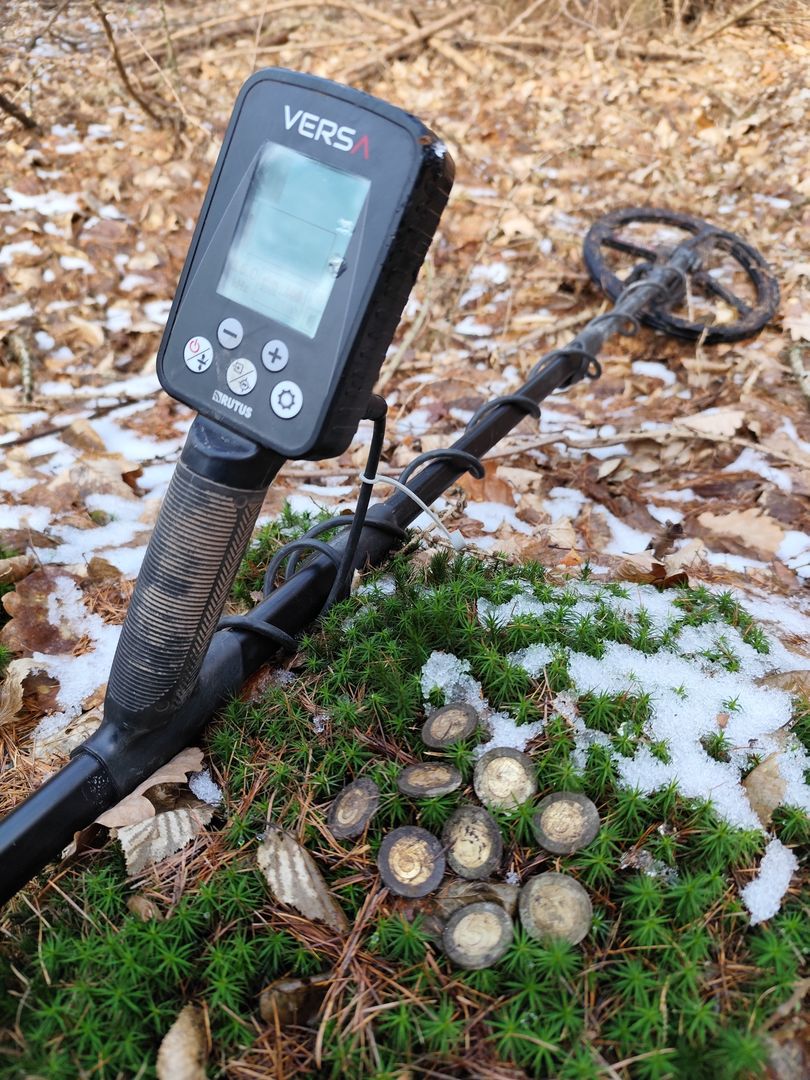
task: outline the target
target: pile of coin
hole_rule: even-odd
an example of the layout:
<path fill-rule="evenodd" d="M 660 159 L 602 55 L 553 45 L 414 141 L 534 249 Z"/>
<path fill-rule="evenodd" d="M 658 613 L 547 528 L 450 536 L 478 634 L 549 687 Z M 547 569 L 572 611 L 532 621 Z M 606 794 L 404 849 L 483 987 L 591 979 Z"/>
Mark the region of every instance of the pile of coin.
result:
<path fill-rule="evenodd" d="M 508 746 L 489 750 L 477 760 L 472 786 L 482 805 L 467 802 L 456 809 L 444 825 L 441 840 L 426 829 L 408 825 L 393 830 L 382 840 L 377 861 L 382 880 L 394 894 L 411 898 L 427 897 L 441 887 L 426 921 L 427 929 L 441 939 L 444 952 L 457 966 L 469 970 L 492 966 L 506 953 L 513 939 L 515 913 L 530 937 L 563 939 L 577 945 L 587 934 L 593 918 L 589 894 L 573 876 L 550 871 L 531 877 L 521 888 L 488 880 L 500 868 L 503 852 L 502 832 L 489 809 L 513 810 L 536 797 L 538 788 L 535 767 L 529 755 Z M 538 845 L 552 855 L 570 854 L 590 844 L 599 832 L 601 818 L 593 801 L 578 793 L 560 791 L 542 798 L 531 820 Z M 380 794 L 375 782 L 362 778 L 342 790 L 332 804 L 327 822 L 338 839 L 359 836 L 378 810 Z M 445 762 L 420 762 L 403 769 L 396 782 L 400 791 L 414 798 L 434 797 L 457 790 L 463 781 L 459 770 Z M 478 725 L 477 712 L 465 703 L 451 703 L 429 715 L 422 730 L 423 742 L 433 749 L 441 749 L 472 735 Z M 457 877 L 442 884 L 447 866 Z"/>

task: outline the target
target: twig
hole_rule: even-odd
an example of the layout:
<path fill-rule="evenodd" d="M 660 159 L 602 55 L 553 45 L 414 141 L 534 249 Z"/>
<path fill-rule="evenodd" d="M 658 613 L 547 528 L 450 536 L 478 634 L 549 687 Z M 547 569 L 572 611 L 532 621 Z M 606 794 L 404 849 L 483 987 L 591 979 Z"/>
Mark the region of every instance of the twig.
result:
<path fill-rule="evenodd" d="M 45 37 L 49 32 L 53 26 L 69 5 L 70 0 L 63 0 L 63 3 L 59 6 L 51 17 L 42 31 L 37 31 L 29 40 L 26 47 L 28 51 L 32 50 L 39 39 Z"/>
<path fill-rule="evenodd" d="M 7 340 L 10 352 L 19 365 L 23 394 L 23 400 L 27 405 L 32 401 L 34 394 L 34 387 L 33 364 L 31 354 L 22 335 L 16 332 L 8 334 Z"/>
<path fill-rule="evenodd" d="M 803 354 L 806 350 L 799 346 L 794 346 L 789 351 L 789 359 L 791 368 L 797 379 L 799 387 L 803 394 L 810 400 L 810 373 L 803 363 Z"/>
<path fill-rule="evenodd" d="M 99 0 L 90 0 L 101 22 L 110 47 L 114 62 L 126 90 L 132 98 L 140 107 L 158 126 L 162 126 L 162 121 L 146 102 L 135 90 L 129 78 L 122 62 L 114 36 L 106 14 Z"/>
<path fill-rule="evenodd" d="M 17 105 L 3 94 L 0 92 L 0 110 L 4 111 L 15 119 L 24 127 L 29 130 L 40 131 L 41 129 L 35 120 Z"/>
<path fill-rule="evenodd" d="M 169 65 L 172 71 L 177 75 L 177 62 L 172 40 L 165 7 L 165 0 L 159 0 L 162 24 L 164 31 Z"/>
<path fill-rule="evenodd" d="M 382 63 L 395 57 L 432 37 L 440 31 L 460 22 L 474 14 L 476 10 L 475 6 L 470 5 L 448 14 L 424 27 L 417 29 L 406 35 L 396 43 L 383 50 L 378 56 L 346 72 L 344 76 L 347 81 L 361 80 L 377 71 Z"/>
<path fill-rule="evenodd" d="M 534 0 L 507 25 L 503 31 L 503 35 L 509 35 L 527 20 L 540 7 L 547 3 L 547 0 Z"/>
<path fill-rule="evenodd" d="M 726 29 L 743 20 L 755 10 L 764 4 L 767 0 L 751 0 L 751 2 L 741 9 L 733 14 L 703 35 L 692 44 L 697 47 L 721 33 Z"/>

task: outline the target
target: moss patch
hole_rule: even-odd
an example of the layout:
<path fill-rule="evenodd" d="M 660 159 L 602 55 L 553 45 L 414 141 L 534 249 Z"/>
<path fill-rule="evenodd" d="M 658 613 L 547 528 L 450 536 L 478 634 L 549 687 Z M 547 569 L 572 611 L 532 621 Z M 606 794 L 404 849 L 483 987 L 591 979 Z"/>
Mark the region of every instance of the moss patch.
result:
<path fill-rule="evenodd" d="M 578 614 L 576 583 L 549 581 L 543 568 L 440 553 L 427 562 L 399 557 L 303 640 L 292 674 L 271 683 L 258 699 L 233 702 L 206 733 L 206 753 L 226 783 L 226 808 L 188 858 L 180 898 L 174 898 L 180 855 L 147 880 L 146 890 L 162 917 L 144 922 L 128 910 L 123 862 L 114 848 L 84 859 L 59 875 L 58 888 L 29 890 L 39 914 L 19 900 L 6 916 L 1 1019 L 7 1030 L 2 1075 L 73 1079 L 82 1069 L 96 1077 L 153 1076 L 156 1045 L 186 1001 L 205 1004 L 213 1042 L 210 1075 L 250 1076 L 283 1068 L 302 1076 L 398 1077 L 404 1067 L 463 1077 L 467 1064 L 510 1063 L 532 1076 L 600 1077 L 611 1063 L 622 1077 L 756 1077 L 766 1062 L 761 1025 L 792 994 L 810 946 L 806 881 L 795 883 L 778 916 L 753 930 L 738 895 L 764 850 L 765 836 L 728 825 L 706 804 L 682 798 L 672 785 L 648 797 L 618 784 L 614 755 L 640 745 L 650 704 L 644 693 L 579 695 L 579 709 L 589 726 L 608 735 L 611 745 L 591 745 L 582 768 L 570 724 L 549 707 L 553 694 L 570 689 L 565 659 L 570 649 L 596 656 L 613 640 L 652 654 L 670 643 L 650 622 L 626 620 L 610 610 L 610 596 L 621 597 L 621 587 L 606 587 L 595 619 Z M 419 672 L 434 649 L 466 659 L 491 704 L 526 723 L 546 719 L 532 746 L 541 797 L 561 788 L 583 792 L 596 802 L 604 824 L 594 843 L 569 857 L 544 856 L 532 839 L 531 804 L 497 816 L 504 838 L 504 867 L 525 877 L 545 869 L 570 872 L 590 891 L 596 913 L 592 931 L 580 947 L 532 941 L 520 931 L 498 967 L 475 972 L 454 970 L 430 942 L 418 903 L 379 896 L 374 857 L 385 831 L 407 822 L 438 831 L 456 806 L 471 797 L 472 742 L 433 752 L 461 769 L 467 787 L 448 796 L 414 801 L 398 792 L 394 778 L 403 764 L 429 755 L 419 736 L 425 713 Z M 255 847 L 269 811 L 307 845 L 359 932 L 349 954 L 325 929 L 274 909 L 255 863 Z M 325 970 L 342 962 L 318 1059 L 314 1029 L 289 1028 L 280 1037 L 257 1016 L 260 987 L 280 976 Z M 381 807 L 365 839 L 333 841 L 324 825 L 330 799 L 347 781 L 370 776 L 381 787 Z M 754 648 L 768 649 L 766 636 L 730 597 L 703 588 L 679 592 L 685 623 L 735 625 Z M 299 524 L 291 517 L 262 535 L 240 574 L 236 596 L 243 600 L 256 588 L 268 556 Z M 481 625 L 475 607 L 480 598 L 499 605 L 526 589 L 546 605 L 542 615 Z M 808 843 L 808 818 L 801 810 L 786 807 L 776 814 L 773 831 L 788 845 Z M 533 678 L 506 659 L 515 651 L 540 642 L 554 652 L 544 677 Z M 810 710 L 797 701 L 793 731 L 810 746 Z M 734 650 L 717 661 L 733 671 Z M 18 1010 L 20 1038 L 12 1034 Z"/>

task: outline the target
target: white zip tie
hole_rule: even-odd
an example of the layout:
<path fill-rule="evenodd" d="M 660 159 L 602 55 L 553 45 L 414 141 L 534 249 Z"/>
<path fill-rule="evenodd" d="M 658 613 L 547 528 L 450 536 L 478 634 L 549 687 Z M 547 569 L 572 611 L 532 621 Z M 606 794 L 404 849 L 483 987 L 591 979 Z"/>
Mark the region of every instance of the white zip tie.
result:
<path fill-rule="evenodd" d="M 438 516 L 424 501 L 405 484 L 395 478 L 388 476 L 377 475 L 373 478 L 369 478 L 365 474 L 361 474 L 361 482 L 372 486 L 377 483 L 384 483 L 394 487 L 402 492 L 420 507 L 432 520 L 435 525 L 446 537 L 455 550 L 460 551 L 466 547 L 466 542 L 463 536 L 457 531 L 451 533 Z"/>

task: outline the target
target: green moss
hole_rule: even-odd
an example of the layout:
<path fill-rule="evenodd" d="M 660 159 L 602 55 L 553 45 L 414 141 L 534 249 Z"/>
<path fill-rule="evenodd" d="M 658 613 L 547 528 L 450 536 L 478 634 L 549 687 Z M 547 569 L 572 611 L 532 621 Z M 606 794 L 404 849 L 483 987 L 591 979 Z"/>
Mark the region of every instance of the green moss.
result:
<path fill-rule="evenodd" d="M 398 793 L 395 780 L 404 761 L 429 756 L 419 737 L 425 714 L 419 672 L 433 649 L 465 658 L 490 701 L 525 722 L 546 718 L 533 750 L 541 796 L 557 789 L 581 790 L 596 802 L 604 824 L 585 850 L 554 860 L 537 851 L 531 827 L 532 804 L 498 815 L 509 863 L 528 873 L 557 867 L 577 877 L 593 896 L 594 926 L 582 946 L 532 940 L 518 927 L 509 950 L 496 968 L 459 972 L 438 951 L 419 903 L 386 901 L 363 924 L 353 957 L 375 993 L 365 1027 L 350 1028 L 353 1009 L 336 1009 L 324 1030 L 322 1064 L 300 1076 L 394 1077 L 423 1068 L 461 1076 L 465 1058 L 510 1063 L 531 1077 L 596 1078 L 610 1065 L 633 1058 L 627 1077 L 740 1078 L 762 1075 L 765 1049 L 756 1031 L 789 997 L 810 951 L 810 931 L 801 907 L 808 894 L 790 896 L 778 917 L 751 931 L 737 893 L 763 851 L 763 836 L 730 827 L 705 803 L 684 799 L 673 785 L 649 795 L 619 786 L 614 757 L 645 745 L 662 758 L 668 748 L 647 742 L 644 729 L 651 705 L 642 687 L 634 695 L 584 694 L 577 701 L 586 724 L 605 733 L 611 746 L 591 745 L 582 766 L 568 722 L 549 708 L 549 693 L 570 689 L 565 651 L 574 648 L 598 657 L 612 640 L 652 653 L 667 643 L 643 618 L 632 625 L 609 606 L 625 594 L 621 584 L 601 587 L 592 618 L 573 614 L 577 583 L 555 585 L 540 566 L 518 567 L 440 551 L 425 564 L 398 556 L 385 571 L 397 588 L 369 590 L 340 604 L 302 641 L 291 683 L 270 683 L 260 700 L 232 702 L 206 733 L 206 753 L 226 782 L 226 807 L 210 827 L 218 834 L 205 880 L 187 880 L 180 902 L 160 905 L 167 918 L 144 923 L 128 911 L 122 860 L 112 848 L 67 868 L 58 882 L 73 904 L 49 890 L 41 901 L 42 921 L 22 902 L 6 920 L 0 1022 L 11 1032 L 18 1014 L 23 1041 L 2 1076 L 153 1076 L 157 1043 L 186 1001 L 205 1001 L 213 1040 L 212 1077 L 252 1044 L 259 990 L 274 977 L 322 972 L 335 962 L 335 951 L 317 946 L 278 914 L 253 858 L 268 812 L 302 836 L 351 920 L 359 916 L 375 887 L 374 856 L 386 831 L 408 822 L 437 830 L 470 789 L 439 798 L 413 801 Z M 364 838 L 336 843 L 323 828 L 329 801 L 345 783 L 362 775 L 374 778 L 381 790 L 380 810 Z M 701 588 L 678 591 L 681 624 L 731 626 L 757 649 L 768 642 L 732 597 Z M 307 522 L 288 514 L 261 532 L 240 573 L 234 599 L 246 604 L 274 550 Z M 480 626 L 475 606 L 480 597 L 500 603 L 526 590 L 548 605 L 542 616 Z M 508 662 L 509 654 L 537 642 L 554 650 L 544 684 Z M 786 844 L 808 843 L 808 815 L 783 807 L 774 816 L 774 829 Z M 471 780 L 473 739 L 443 753 Z M 626 859 L 641 850 L 675 873 L 647 876 Z M 794 735 L 810 746 L 810 709 L 798 702 Z M 717 661 L 733 670 L 733 649 L 719 647 Z M 313 729 L 315 712 L 329 716 L 322 732 Z M 347 1004 L 358 987 L 350 981 L 341 1000 Z"/>

